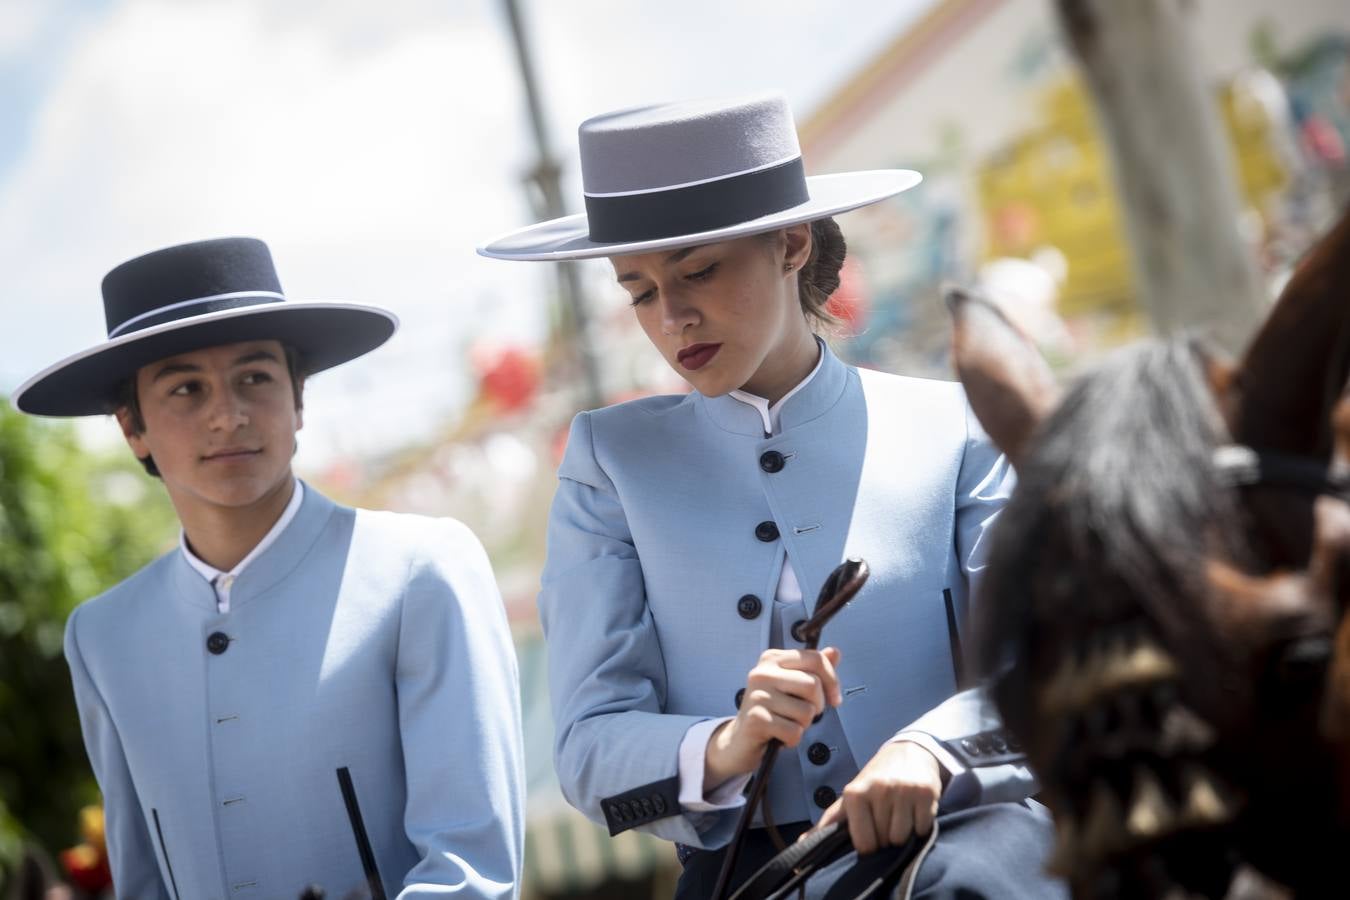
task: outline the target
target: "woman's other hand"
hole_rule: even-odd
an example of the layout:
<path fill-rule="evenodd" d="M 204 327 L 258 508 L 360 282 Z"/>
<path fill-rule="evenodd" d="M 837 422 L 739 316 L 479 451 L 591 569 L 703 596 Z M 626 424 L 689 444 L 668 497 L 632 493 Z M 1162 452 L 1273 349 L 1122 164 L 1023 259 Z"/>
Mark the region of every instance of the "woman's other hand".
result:
<path fill-rule="evenodd" d="M 859 854 L 868 854 L 882 847 L 902 845 L 913 834 L 925 835 L 929 832 L 936 814 L 943 787 L 941 766 L 933 755 L 918 743 L 903 740 L 884 744 L 832 805 L 825 811 L 817 825 L 817 830 L 837 821 L 847 821 L 853 844 Z"/>
<path fill-rule="evenodd" d="M 737 716 L 720 726 L 710 736 L 705 759 L 704 785 L 713 786 L 756 769 L 770 740 L 776 739 L 789 748 L 796 746 L 814 719 L 824 711 L 826 704 L 837 706 L 843 701 L 836 670 L 840 655 L 836 647 L 821 650 L 773 649 L 765 651 L 749 674 Z"/>

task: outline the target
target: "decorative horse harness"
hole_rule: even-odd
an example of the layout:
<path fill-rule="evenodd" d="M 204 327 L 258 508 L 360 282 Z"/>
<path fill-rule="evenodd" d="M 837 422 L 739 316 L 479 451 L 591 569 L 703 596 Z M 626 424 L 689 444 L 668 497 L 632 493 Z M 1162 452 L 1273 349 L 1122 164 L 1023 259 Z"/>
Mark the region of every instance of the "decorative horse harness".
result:
<path fill-rule="evenodd" d="M 1350 504 L 1350 475 L 1332 471 L 1331 467 L 1311 457 L 1272 451 L 1261 451 L 1245 445 L 1232 444 L 1219 446 L 1212 453 L 1212 466 L 1221 483 L 1234 488 L 1269 487 L 1320 497 L 1326 495 Z M 1329 631 L 1299 637 L 1288 642 L 1275 656 L 1278 669 L 1287 675 L 1297 673 L 1298 681 L 1305 681 L 1324 672 L 1330 661 L 1334 646 L 1333 634 Z"/>

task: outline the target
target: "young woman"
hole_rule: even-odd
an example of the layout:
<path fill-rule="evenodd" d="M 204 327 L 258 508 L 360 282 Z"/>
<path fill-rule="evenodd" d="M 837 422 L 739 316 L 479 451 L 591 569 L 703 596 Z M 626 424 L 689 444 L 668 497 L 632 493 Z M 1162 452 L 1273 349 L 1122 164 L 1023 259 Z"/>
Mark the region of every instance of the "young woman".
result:
<path fill-rule="evenodd" d="M 1054 896 L 1061 889 L 1040 874 L 1049 821 L 1023 802 L 1032 780 L 976 692 L 959 693 L 960 641 L 971 578 L 981 568 L 987 530 L 1012 487 L 1011 469 L 980 432 L 958 385 L 863 372 L 843 364 L 813 332 L 838 281 L 846 245 L 831 215 L 897 194 L 920 181 L 916 173 L 898 170 L 805 177 L 791 115 L 780 97 L 666 105 L 612 113 L 581 124 L 580 145 L 587 213 L 523 229 L 479 248 L 487 256 L 511 259 L 609 258 L 647 337 L 694 392 L 646 399 L 579 414 L 573 423 L 552 512 L 540 607 L 548 643 L 559 777 L 570 802 L 615 833 L 635 826 L 677 842 L 685 867 L 677 897 L 708 896 L 742 805 L 741 792 L 771 739 L 784 743 L 767 792 L 772 816 L 789 840 L 817 823 L 846 819 L 859 853 L 904 842 L 914 832 L 935 836 L 916 877 L 915 896 Z M 830 571 L 851 555 L 865 558 L 873 573 L 864 590 L 825 628 L 826 650 L 806 650 L 791 634 Z M 750 872 L 775 851 L 764 829 L 757 829 L 737 871 Z"/>

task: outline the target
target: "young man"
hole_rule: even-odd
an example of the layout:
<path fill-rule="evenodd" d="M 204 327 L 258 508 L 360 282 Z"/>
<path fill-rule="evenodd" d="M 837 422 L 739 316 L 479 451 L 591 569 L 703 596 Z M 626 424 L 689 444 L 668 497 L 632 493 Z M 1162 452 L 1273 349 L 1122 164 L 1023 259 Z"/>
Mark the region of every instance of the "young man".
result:
<path fill-rule="evenodd" d="M 515 897 L 522 863 L 524 787 L 515 661 L 501 601 L 486 555 L 472 533 L 456 521 L 341 508 L 291 474 L 305 377 L 382 345 L 397 327 L 393 314 L 367 306 L 285 301 L 265 244 L 250 239 L 222 239 L 163 249 L 118 266 L 102 282 L 109 341 L 54 365 L 21 387 L 13 400 L 26 413 L 72 416 L 114 412 L 131 449 L 162 480 L 182 524 L 181 546 L 71 614 L 65 644 L 89 756 L 104 794 L 109 855 L 119 898 L 295 898 L 311 883 L 338 897 L 363 884 L 373 897 Z"/>

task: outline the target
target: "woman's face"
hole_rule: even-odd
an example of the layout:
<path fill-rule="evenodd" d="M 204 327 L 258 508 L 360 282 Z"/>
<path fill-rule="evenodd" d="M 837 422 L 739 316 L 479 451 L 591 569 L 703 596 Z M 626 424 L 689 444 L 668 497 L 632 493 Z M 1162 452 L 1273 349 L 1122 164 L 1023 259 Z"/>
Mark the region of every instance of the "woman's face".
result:
<path fill-rule="evenodd" d="M 758 235 L 675 250 L 611 257 L 618 281 L 630 294 L 639 325 L 674 370 L 705 396 L 718 396 L 739 388 L 775 400 L 808 374 L 816 359 L 816 347 L 798 300 L 797 276 L 810 251 L 810 226 L 802 223 L 767 235 Z"/>

